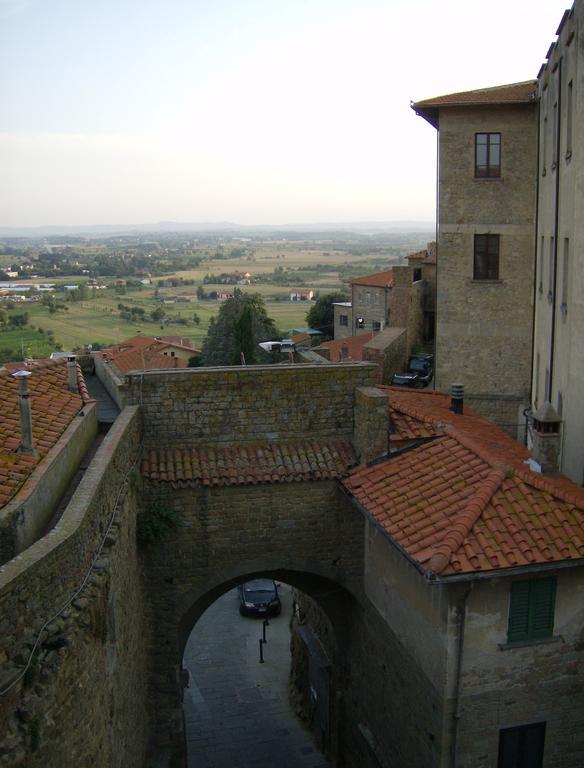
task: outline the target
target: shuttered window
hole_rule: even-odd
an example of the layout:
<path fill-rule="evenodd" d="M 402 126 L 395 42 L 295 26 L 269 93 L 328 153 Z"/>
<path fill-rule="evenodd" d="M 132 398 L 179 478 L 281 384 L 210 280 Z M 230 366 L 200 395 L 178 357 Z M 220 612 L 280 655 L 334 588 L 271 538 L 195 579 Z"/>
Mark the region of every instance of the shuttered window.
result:
<path fill-rule="evenodd" d="M 508 630 L 508 642 L 514 642 L 544 639 L 552 636 L 554 624 L 556 581 L 555 577 L 534 580 L 513 582 L 511 589 L 510 596 Z"/>

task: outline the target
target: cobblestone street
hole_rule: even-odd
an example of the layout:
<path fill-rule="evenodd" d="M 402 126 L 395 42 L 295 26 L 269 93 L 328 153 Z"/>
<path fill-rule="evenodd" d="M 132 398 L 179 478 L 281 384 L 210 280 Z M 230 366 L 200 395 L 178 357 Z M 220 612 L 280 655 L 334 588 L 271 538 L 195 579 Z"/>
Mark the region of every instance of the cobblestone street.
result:
<path fill-rule="evenodd" d="M 284 584 L 280 590 L 283 608 L 280 616 L 271 619 L 266 631 L 267 644 L 263 646 L 265 663 L 259 664 L 259 640 L 262 636 L 262 619 L 240 617 L 236 590 L 228 592 L 209 608 L 194 628 L 185 651 L 184 666 L 190 672 L 190 686 L 185 692 L 184 706 L 189 768 L 327 768 L 328 762 L 313 744 L 312 735 L 294 714 L 288 702 L 288 676 L 290 663 L 289 640 L 289 623 L 291 612 L 291 590 Z"/>

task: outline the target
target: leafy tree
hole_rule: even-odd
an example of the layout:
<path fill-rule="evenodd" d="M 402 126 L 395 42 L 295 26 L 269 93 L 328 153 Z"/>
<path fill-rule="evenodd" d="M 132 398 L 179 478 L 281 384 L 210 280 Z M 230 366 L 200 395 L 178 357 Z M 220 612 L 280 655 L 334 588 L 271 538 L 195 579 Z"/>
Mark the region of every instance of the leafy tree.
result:
<path fill-rule="evenodd" d="M 203 360 L 205 365 L 227 365 L 240 363 L 241 351 L 245 355 L 247 363 L 269 358 L 261 353 L 257 346 L 260 341 L 280 338 L 274 322 L 268 315 L 261 295 L 244 293 L 236 288 L 233 297 L 223 303 L 216 318 L 212 318 L 209 326 L 208 333 L 203 345 Z"/>
<path fill-rule="evenodd" d="M 161 307 L 157 307 L 156 309 L 152 310 L 150 314 L 151 318 L 154 322 L 157 322 L 163 319 L 166 313 L 165 310 Z"/>
<path fill-rule="evenodd" d="M 342 292 L 334 292 L 319 297 L 315 303 L 306 314 L 306 322 L 310 327 L 320 331 L 324 334 L 325 338 L 331 339 L 334 335 L 334 311 L 333 302 L 347 301 L 351 298 Z"/>

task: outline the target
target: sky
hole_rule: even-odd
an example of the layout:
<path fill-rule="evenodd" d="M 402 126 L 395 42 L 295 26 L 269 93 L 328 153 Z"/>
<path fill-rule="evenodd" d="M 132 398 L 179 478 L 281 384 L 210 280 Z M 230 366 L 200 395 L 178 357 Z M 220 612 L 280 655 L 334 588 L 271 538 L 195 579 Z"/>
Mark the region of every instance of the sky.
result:
<path fill-rule="evenodd" d="M 435 217 L 436 131 L 410 109 L 410 102 L 442 94 L 535 78 L 567 5 L 563 0 L 492 0 L 482 5 L 463 0 L 237 0 L 0 0 L 0 227 L 150 223 L 162 221 L 267 224 L 374 221 L 433 221 Z"/>

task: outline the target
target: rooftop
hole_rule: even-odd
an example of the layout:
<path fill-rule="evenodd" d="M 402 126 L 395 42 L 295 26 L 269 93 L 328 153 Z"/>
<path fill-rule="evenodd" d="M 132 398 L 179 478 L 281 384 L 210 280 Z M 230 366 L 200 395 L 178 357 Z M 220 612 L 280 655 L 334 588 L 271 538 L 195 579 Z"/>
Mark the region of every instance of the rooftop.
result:
<path fill-rule="evenodd" d="M 497 570 L 539 564 L 550 564 L 584 558 L 584 490 L 562 476 L 547 476 L 532 472 L 526 463 L 530 455 L 526 449 L 493 424 L 466 407 L 464 415 L 456 415 L 449 411 L 450 397 L 441 393 L 405 390 L 393 387 L 383 387 L 388 394 L 393 427 L 398 440 L 417 440 L 413 447 L 372 466 L 354 468 L 343 482 L 346 489 L 368 513 L 426 574 L 446 577 L 464 574 L 492 573 Z"/>
<path fill-rule="evenodd" d="M 373 332 L 367 332 L 362 334 L 351 336 L 322 343 L 317 349 L 327 349 L 329 352 L 329 358 L 330 362 L 336 362 L 350 360 L 359 361 L 363 361 L 363 348 L 373 337 Z"/>
<path fill-rule="evenodd" d="M 537 91 L 537 80 L 531 80 L 522 82 L 466 91 L 434 97 L 429 99 L 419 101 L 411 104 L 412 109 L 435 127 L 438 127 L 438 121 L 439 109 L 451 107 L 511 105 L 535 103 Z"/>
<path fill-rule="evenodd" d="M 187 361 L 174 356 L 165 355 L 163 351 L 168 349 L 192 354 L 200 352 L 191 346 L 168 340 L 176 337 L 150 337 L 138 335 L 102 350 L 96 353 L 109 362 L 113 363 L 123 375 L 133 370 L 152 369 L 182 368 L 187 367 Z"/>
<path fill-rule="evenodd" d="M 306 439 L 283 443 L 269 443 L 235 446 L 222 446 L 152 450 L 144 457 L 141 470 L 144 477 L 155 482 L 169 482 L 175 487 L 253 485 L 265 483 L 288 483 L 296 481 L 331 480 L 343 476 L 349 467 L 356 463 L 355 455 L 351 444 L 346 441 L 326 441 Z"/>
<path fill-rule="evenodd" d="M 0 373 L 0 507 L 4 506 L 21 488 L 27 479 L 46 454 L 52 449 L 77 414 L 90 399 L 80 369 L 77 365 L 77 380 L 80 394 L 69 392 L 68 387 L 67 364 L 65 359 L 32 361 L 28 363 L 8 363 Z M 23 369 L 31 371 L 31 375 L 28 379 L 28 386 L 31 396 L 33 439 L 36 454 L 18 453 L 21 437 L 18 397 L 19 382 L 10 374 Z"/>
<path fill-rule="evenodd" d="M 354 278 L 350 281 L 351 285 L 358 285 L 387 288 L 393 286 L 393 274 L 391 269 L 386 271 L 375 273 Z"/>

